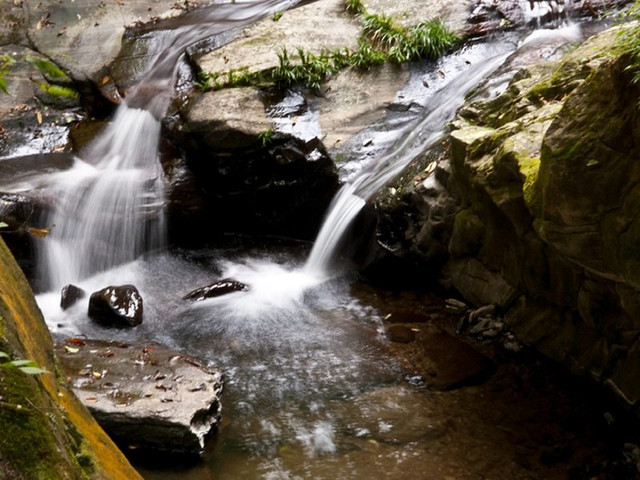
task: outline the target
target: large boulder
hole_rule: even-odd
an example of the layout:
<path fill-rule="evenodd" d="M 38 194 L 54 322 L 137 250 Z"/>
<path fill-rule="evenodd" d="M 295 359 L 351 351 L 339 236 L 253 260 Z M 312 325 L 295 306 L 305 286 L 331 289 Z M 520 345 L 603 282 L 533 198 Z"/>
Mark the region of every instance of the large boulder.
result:
<path fill-rule="evenodd" d="M 0 444 L 0 478 L 73 478 L 91 478 L 129 480 L 141 478 L 75 395 L 60 372 L 51 338 L 28 283 L 2 240 L 0 239 L 0 329 L 2 333 L 0 349 L 12 359 L 30 359 L 49 372 L 35 376 L 26 374 L 16 368 L 0 368 L 0 427 L 4 439 Z"/>
<path fill-rule="evenodd" d="M 337 171 L 323 144 L 316 138 L 305 139 L 292 135 L 275 132 L 266 116 L 264 98 L 256 88 L 237 88 L 230 91 L 207 92 L 184 115 L 184 122 L 168 118 L 165 122 L 165 137 L 178 147 L 165 165 L 170 182 L 168 190 L 169 234 L 172 241 L 181 244 L 192 241 L 205 222 L 213 235 L 229 231 L 256 234 L 275 234 L 307 239 L 313 238 L 318 228 L 318 222 L 339 185 Z M 244 105 L 241 110 L 228 108 L 230 98 L 234 105 Z M 188 217 L 183 216 L 182 211 L 188 211 Z"/>
<path fill-rule="evenodd" d="M 451 180 L 446 187 L 459 204 L 450 221 L 446 264 L 438 272 L 441 282 L 453 288 L 474 305 L 494 304 L 505 317 L 508 325 L 524 341 L 577 374 L 589 376 L 608 386 L 622 402 L 639 416 L 640 388 L 636 378 L 640 368 L 640 346 L 636 332 L 640 329 L 640 285 L 639 264 L 640 224 L 636 214 L 640 207 L 638 159 L 640 155 L 640 119 L 637 108 L 640 92 L 628 69 L 628 58 L 614 51 L 620 28 L 613 28 L 594 37 L 560 59 L 529 67 L 517 73 L 506 90 L 499 97 L 472 101 L 461 109 L 449 137 Z M 401 248 L 419 255 L 421 237 L 413 234 Z"/>

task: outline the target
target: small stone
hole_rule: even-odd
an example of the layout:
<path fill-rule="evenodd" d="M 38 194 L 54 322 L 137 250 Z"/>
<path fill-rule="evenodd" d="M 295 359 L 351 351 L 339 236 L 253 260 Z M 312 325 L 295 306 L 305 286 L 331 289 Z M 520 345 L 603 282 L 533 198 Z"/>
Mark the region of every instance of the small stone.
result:
<path fill-rule="evenodd" d="M 62 288 L 61 294 L 61 298 L 60 307 L 65 310 L 76 304 L 79 299 L 83 298 L 86 294 L 86 292 L 80 288 L 72 284 L 68 284 Z"/>
<path fill-rule="evenodd" d="M 231 279 L 224 279 L 203 287 L 199 288 L 188 293 L 183 298 L 184 300 L 201 301 L 209 298 L 213 298 L 235 292 L 248 290 L 248 286 L 238 281 Z"/>

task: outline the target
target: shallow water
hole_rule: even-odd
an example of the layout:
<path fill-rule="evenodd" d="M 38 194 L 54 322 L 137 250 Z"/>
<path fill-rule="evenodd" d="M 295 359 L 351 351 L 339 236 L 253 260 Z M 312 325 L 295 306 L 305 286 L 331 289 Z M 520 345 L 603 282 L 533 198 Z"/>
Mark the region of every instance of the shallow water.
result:
<path fill-rule="evenodd" d="M 303 247 L 285 248 L 264 253 L 217 250 L 159 253 L 86 280 L 79 285 L 88 292 L 110 284 L 135 283 L 144 297 L 145 319 L 136 329 L 116 330 L 96 326 L 86 315 L 86 300 L 62 314 L 57 294 L 41 294 L 37 299 L 56 339 L 81 336 L 114 340 L 157 340 L 222 369 L 227 379 L 222 397 L 222 420 L 217 433 L 209 439 L 202 462 L 184 468 L 156 460 L 138 465 L 145 478 L 160 480 L 187 479 L 398 479 L 560 479 L 604 458 L 620 460 L 625 438 L 605 421 L 607 412 L 585 388 L 575 388 L 562 377 L 526 356 L 496 356 L 498 369 L 486 382 L 448 391 L 433 390 L 418 369 L 429 357 L 415 342 L 393 343 L 387 334 L 388 319 L 419 329 L 435 327 L 452 332 L 459 317 L 446 311 L 442 298 L 425 292 L 381 290 L 345 276 L 328 280 L 310 276 L 303 269 Z M 189 291 L 229 276 L 247 284 L 251 289 L 194 304 L 181 298 Z M 485 351 L 494 347 L 476 343 L 476 347 Z"/>

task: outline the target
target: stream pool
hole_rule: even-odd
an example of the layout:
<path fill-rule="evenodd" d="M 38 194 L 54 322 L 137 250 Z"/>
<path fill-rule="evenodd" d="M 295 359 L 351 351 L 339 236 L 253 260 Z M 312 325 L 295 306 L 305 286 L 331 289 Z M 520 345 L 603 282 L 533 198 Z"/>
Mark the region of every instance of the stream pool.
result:
<path fill-rule="evenodd" d="M 139 327 L 125 331 L 102 328 L 87 319 L 85 304 L 61 314 L 58 294 L 41 294 L 37 299 L 56 339 L 85 335 L 90 338 L 127 341 L 155 340 L 223 369 L 226 379 L 222 400 L 222 419 L 217 432 L 208 441 L 203 459 L 195 465 L 171 465 L 155 457 L 136 464 L 143 476 L 149 480 L 254 479 L 529 479 L 636 478 L 631 476 L 597 477 L 599 471 L 629 472 L 633 445 L 620 417 L 579 381 L 567 379 L 529 351 L 510 353 L 491 343 L 454 335 L 460 316 L 446 308 L 443 293 L 380 289 L 349 275 L 328 280 L 309 277 L 302 268 L 306 245 L 272 247 L 242 248 L 157 253 L 87 279 L 78 285 L 89 292 L 113 283 L 135 283 L 145 301 L 145 320 Z M 401 323 L 416 332 L 439 331 L 463 345 L 469 344 L 492 360 L 496 369 L 482 380 L 449 389 L 431 388 L 428 372 L 438 346 L 417 338 L 406 343 L 390 341 L 389 325 Z M 250 289 L 194 304 L 182 300 L 183 294 L 221 278 L 231 277 L 247 284 Z M 445 360 L 455 359 L 457 351 L 449 352 Z"/>

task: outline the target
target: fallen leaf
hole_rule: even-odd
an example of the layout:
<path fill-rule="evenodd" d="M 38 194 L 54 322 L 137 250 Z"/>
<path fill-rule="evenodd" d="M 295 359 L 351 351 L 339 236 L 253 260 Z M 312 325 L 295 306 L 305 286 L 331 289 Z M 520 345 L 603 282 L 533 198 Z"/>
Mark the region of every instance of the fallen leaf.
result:
<path fill-rule="evenodd" d="M 81 350 L 78 348 L 76 348 L 68 346 L 65 345 L 65 351 L 70 354 L 74 354 L 79 352 Z"/>
<path fill-rule="evenodd" d="M 27 228 L 27 230 L 30 234 L 39 238 L 43 238 L 44 237 L 50 233 L 50 229 L 46 228 L 40 229 L 32 227 Z"/>

